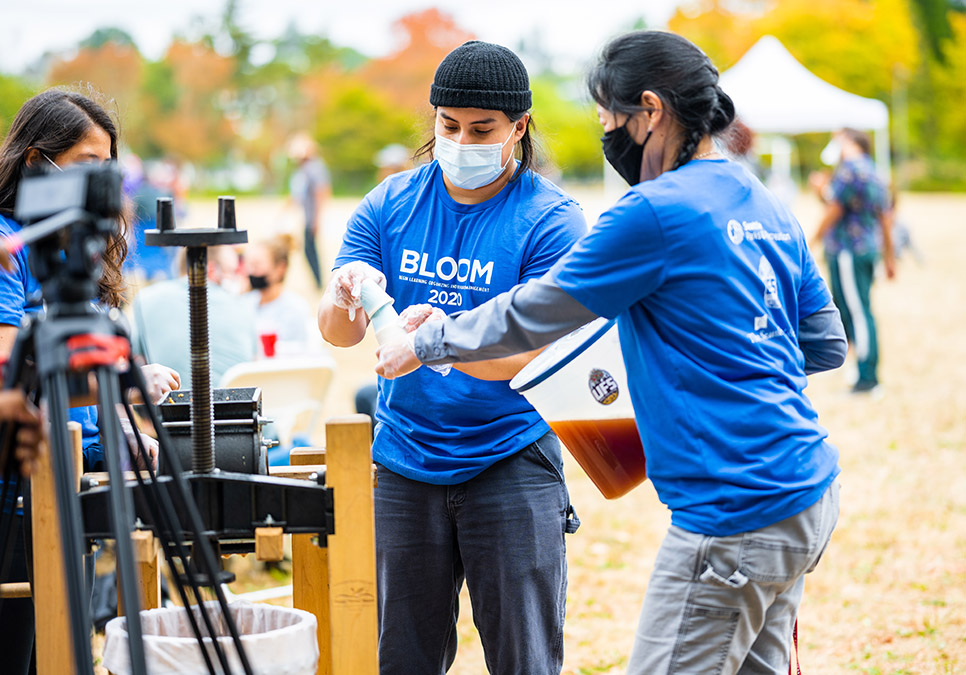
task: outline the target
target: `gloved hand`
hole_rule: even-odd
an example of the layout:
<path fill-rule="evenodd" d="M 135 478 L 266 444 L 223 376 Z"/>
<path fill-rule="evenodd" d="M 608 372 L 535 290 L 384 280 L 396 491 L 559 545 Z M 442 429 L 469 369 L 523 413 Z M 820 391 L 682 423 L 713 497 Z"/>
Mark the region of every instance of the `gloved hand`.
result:
<path fill-rule="evenodd" d="M 141 370 L 146 382 L 149 396 L 153 402 L 160 402 L 163 397 L 171 391 L 179 389 L 181 385 L 181 379 L 179 373 L 169 367 L 154 363 L 141 366 Z"/>
<path fill-rule="evenodd" d="M 394 379 L 413 372 L 422 365 L 416 356 L 413 347 L 413 334 L 408 332 L 405 336 L 401 335 L 382 345 L 376 351 L 378 362 L 375 369 L 377 374 L 387 379 Z"/>
<path fill-rule="evenodd" d="M 427 304 L 410 305 L 402 311 L 399 316 L 400 320 L 400 325 L 409 333 L 416 331 L 422 324 L 428 321 L 441 320 L 447 316 L 440 308 Z"/>
<path fill-rule="evenodd" d="M 383 273 L 363 261 L 353 261 L 337 269 L 334 273 L 328 287 L 327 292 L 332 303 L 337 307 L 347 310 L 350 322 L 355 320 L 355 310 L 361 307 L 361 286 L 364 279 L 373 279 L 381 288 L 386 289 L 386 279 Z"/>
<path fill-rule="evenodd" d="M 159 447 L 159 442 L 154 438 L 142 432 L 134 427 L 128 418 L 124 415 L 123 410 L 119 409 L 118 414 L 120 425 L 130 449 L 134 454 L 136 461 L 136 470 L 146 470 L 149 463 L 153 470 L 157 470 Z M 140 436 L 146 452 L 146 456 L 141 452 L 135 435 Z"/>
<path fill-rule="evenodd" d="M 447 314 L 439 308 L 428 304 L 420 304 L 407 307 L 399 316 L 400 325 L 410 334 L 414 333 L 424 322 L 443 320 Z M 431 365 L 427 367 L 444 376 L 448 375 L 452 368 L 451 364 L 443 365 Z"/>

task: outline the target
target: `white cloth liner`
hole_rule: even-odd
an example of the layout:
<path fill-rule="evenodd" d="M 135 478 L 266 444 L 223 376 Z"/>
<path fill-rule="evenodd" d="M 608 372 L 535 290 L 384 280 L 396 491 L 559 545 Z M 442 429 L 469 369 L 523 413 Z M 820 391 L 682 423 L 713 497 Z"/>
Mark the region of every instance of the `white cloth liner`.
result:
<path fill-rule="evenodd" d="M 252 669 L 260 675 L 313 675 L 316 671 L 319 654 L 316 635 L 317 625 L 315 616 L 302 610 L 239 601 L 229 605 Z M 207 675 L 208 671 L 184 608 L 176 607 L 141 611 L 143 640 L 147 670 L 150 675 L 187 674 Z M 116 675 L 130 674 L 129 650 L 126 617 L 118 617 L 107 623 L 103 659 L 103 666 Z M 244 672 L 217 602 L 208 602 L 206 605 L 232 672 Z M 212 663 L 221 673 L 219 663 L 210 643 L 210 638 L 205 638 Z M 194 612 L 203 634 L 206 628 L 195 607 Z"/>

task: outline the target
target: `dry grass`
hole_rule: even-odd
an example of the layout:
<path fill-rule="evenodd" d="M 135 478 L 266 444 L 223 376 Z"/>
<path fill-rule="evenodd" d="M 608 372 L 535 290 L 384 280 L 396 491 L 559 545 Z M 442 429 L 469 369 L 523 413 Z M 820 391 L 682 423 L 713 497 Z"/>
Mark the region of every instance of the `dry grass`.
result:
<path fill-rule="evenodd" d="M 808 578 L 800 619 L 801 663 L 806 673 L 932 674 L 966 672 L 966 376 L 966 323 L 961 302 L 966 274 L 962 251 L 966 250 L 966 196 L 913 195 L 902 201 L 903 213 L 925 258 L 921 265 L 905 259 L 896 282 L 876 284 L 874 301 L 879 319 L 884 395 L 881 399 L 850 396 L 842 370 L 813 377 L 808 392 L 841 453 L 842 513 L 833 543 L 819 569 Z M 623 673 L 654 555 L 670 518 L 647 484 L 616 502 L 605 501 L 568 456 L 566 470 L 572 498 L 583 522 L 580 531 L 568 539 L 569 582 L 565 674 Z M 326 403 L 332 416 L 352 412 L 352 392 L 373 378 L 374 342 L 370 336 L 356 348 L 332 351 L 340 367 Z M 486 672 L 465 591 L 460 626 L 460 650 L 452 673 L 466 675 Z M 239 200 L 239 224 L 260 235 L 277 226 L 275 201 Z M 325 259 L 331 260 L 354 201 L 336 200 L 327 219 Z M 307 266 L 296 256 L 289 281 L 314 304 L 319 295 L 309 288 Z M 211 226 L 215 211 L 213 200 L 192 206 L 191 222 Z M 599 193 L 577 194 L 591 219 L 608 204 Z M 796 211 L 808 231 L 818 219 L 817 205 L 804 198 Z"/>

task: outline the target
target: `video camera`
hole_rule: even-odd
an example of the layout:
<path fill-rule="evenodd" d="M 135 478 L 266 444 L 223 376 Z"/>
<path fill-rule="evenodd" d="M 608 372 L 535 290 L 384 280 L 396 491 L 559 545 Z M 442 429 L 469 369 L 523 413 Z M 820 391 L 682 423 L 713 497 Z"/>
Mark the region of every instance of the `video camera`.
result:
<path fill-rule="evenodd" d="M 24 226 L 72 209 L 79 209 L 96 217 L 115 218 L 121 216 L 122 202 L 121 191 L 122 175 L 115 162 L 96 164 L 74 164 L 59 172 L 43 171 L 26 175 L 19 184 L 14 218 Z"/>
<path fill-rule="evenodd" d="M 16 237 L 15 247 L 30 246 L 29 264 L 33 274 L 41 284 L 48 307 L 57 303 L 88 303 L 96 296 L 97 282 L 101 275 L 103 256 L 111 236 L 118 230 L 122 207 L 122 173 L 115 162 L 98 164 L 75 164 L 59 172 L 42 171 L 25 175 L 19 185 L 14 217 L 23 227 Z"/>

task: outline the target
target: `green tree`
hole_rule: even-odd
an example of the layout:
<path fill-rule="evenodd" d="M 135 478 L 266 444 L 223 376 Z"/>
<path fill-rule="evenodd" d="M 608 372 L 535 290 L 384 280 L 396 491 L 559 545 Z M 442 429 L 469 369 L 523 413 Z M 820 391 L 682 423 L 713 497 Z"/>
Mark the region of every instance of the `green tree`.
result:
<path fill-rule="evenodd" d="M 23 103 L 35 93 L 32 87 L 18 77 L 7 75 L 0 75 L 0 138 L 5 138 L 10 125 Z"/>
<path fill-rule="evenodd" d="M 136 48 L 136 43 L 130 34 L 123 29 L 115 27 L 103 27 L 95 30 L 91 35 L 80 42 L 78 47 L 88 49 L 98 49 L 109 43 L 113 43 L 122 46 Z"/>
<path fill-rule="evenodd" d="M 336 190 L 358 192 L 368 190 L 375 182 L 374 158 L 380 149 L 396 142 L 413 148 L 418 141 L 419 125 L 408 112 L 399 110 L 393 101 L 354 76 L 345 76 L 330 83 L 329 91 L 317 112 L 314 128 L 314 135 L 320 146 L 322 155 L 331 168 Z"/>
<path fill-rule="evenodd" d="M 546 152 L 549 161 L 567 177 L 573 179 L 595 179 L 601 177 L 602 153 L 599 138 L 602 132 L 592 103 L 585 100 L 576 101 L 565 95 L 566 88 L 576 89 L 577 83 L 551 75 L 544 75 L 531 80 L 533 95 L 533 114 L 538 140 Z"/>

